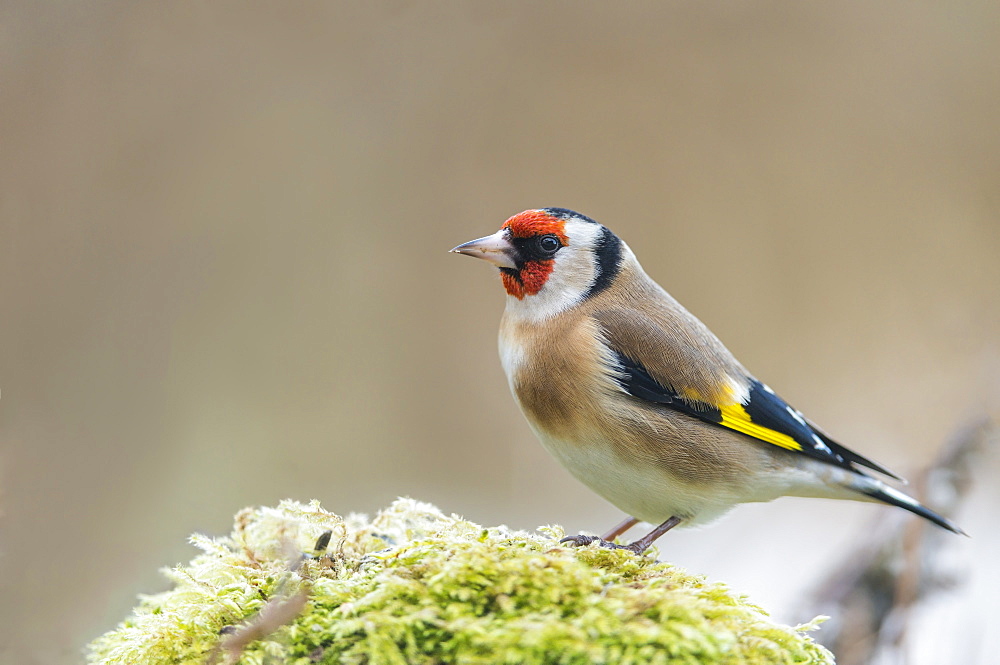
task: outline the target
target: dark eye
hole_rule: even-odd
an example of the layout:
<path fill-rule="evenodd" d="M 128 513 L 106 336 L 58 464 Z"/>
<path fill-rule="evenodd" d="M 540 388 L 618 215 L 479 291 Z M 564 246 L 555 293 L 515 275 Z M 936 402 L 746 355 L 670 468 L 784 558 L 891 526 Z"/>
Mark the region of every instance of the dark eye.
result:
<path fill-rule="evenodd" d="M 537 246 L 540 252 L 547 255 L 553 254 L 560 249 L 562 245 L 558 238 L 554 235 L 545 235 L 538 238 L 537 242 Z"/>

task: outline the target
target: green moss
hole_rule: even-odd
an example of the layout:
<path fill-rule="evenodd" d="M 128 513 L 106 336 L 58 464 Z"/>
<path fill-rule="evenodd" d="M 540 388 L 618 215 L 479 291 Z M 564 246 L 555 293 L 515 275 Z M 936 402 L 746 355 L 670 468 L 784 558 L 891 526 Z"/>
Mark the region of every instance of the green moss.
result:
<path fill-rule="evenodd" d="M 90 662 L 128 665 L 198 663 L 226 655 L 229 662 L 248 664 L 399 664 L 652 663 L 716 664 L 832 663 L 832 655 L 798 630 L 772 623 L 762 610 L 724 588 L 646 555 L 591 546 L 577 549 L 560 545 L 561 529 L 548 527 L 535 534 L 479 526 L 413 500 L 400 499 L 370 522 L 354 515 L 344 520 L 314 504 L 286 501 L 276 508 L 246 509 L 237 515 L 234 534 L 218 541 L 196 535 L 191 541 L 204 551 L 189 564 L 166 572 L 175 588 L 143 599 L 130 618 L 91 644 Z M 221 639 L 248 624 L 262 610 L 294 597 L 307 598 L 301 614 L 269 626 L 240 652 L 214 653 Z M 300 553 L 310 551 L 319 534 L 333 530 L 328 556 L 303 560 Z"/>

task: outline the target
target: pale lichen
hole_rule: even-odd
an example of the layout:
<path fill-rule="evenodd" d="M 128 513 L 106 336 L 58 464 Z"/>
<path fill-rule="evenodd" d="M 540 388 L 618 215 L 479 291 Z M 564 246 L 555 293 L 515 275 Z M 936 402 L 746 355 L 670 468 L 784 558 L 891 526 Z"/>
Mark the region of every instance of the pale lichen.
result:
<path fill-rule="evenodd" d="M 546 528 L 534 534 L 480 526 L 416 501 L 401 498 L 369 522 L 358 515 L 343 519 L 318 505 L 286 501 L 276 508 L 246 509 L 237 515 L 234 534 L 222 540 L 196 536 L 191 541 L 204 551 L 189 564 L 166 571 L 175 588 L 143 599 L 130 618 L 90 644 L 90 663 L 152 665 L 208 662 L 388 665 L 447 663 L 668 664 L 833 663 L 832 655 L 800 630 L 772 623 L 763 611 L 722 586 L 646 556 L 592 546 L 577 549 L 559 544 L 560 528 Z M 325 556 L 305 557 L 324 530 L 334 532 Z M 269 624 L 268 612 L 284 618 Z"/>

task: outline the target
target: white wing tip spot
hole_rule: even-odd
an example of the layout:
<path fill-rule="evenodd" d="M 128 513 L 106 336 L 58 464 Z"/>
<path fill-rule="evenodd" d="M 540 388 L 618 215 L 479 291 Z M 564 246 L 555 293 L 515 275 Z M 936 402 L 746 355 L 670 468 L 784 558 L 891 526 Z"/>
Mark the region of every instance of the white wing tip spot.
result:
<path fill-rule="evenodd" d="M 832 454 L 832 452 L 829 447 L 825 444 L 819 436 L 813 433 L 812 437 L 816 448 L 824 452 Z"/>
<path fill-rule="evenodd" d="M 796 410 L 790 406 L 786 405 L 786 409 L 790 416 L 800 424 L 803 426 L 808 427 L 804 419 L 800 413 Z"/>

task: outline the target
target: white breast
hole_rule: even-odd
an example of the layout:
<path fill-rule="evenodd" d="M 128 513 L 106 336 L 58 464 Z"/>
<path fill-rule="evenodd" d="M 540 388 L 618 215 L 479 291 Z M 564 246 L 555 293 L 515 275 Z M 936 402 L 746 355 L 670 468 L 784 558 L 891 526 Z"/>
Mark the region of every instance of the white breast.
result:
<path fill-rule="evenodd" d="M 514 388 L 514 378 L 519 370 L 524 364 L 526 355 L 525 350 L 521 342 L 512 335 L 505 333 L 505 328 L 501 327 L 499 338 L 499 353 L 502 367 L 507 377 L 509 386 L 516 401 L 517 397 Z"/>
<path fill-rule="evenodd" d="M 547 451 L 584 484 L 624 512 L 645 522 L 658 524 L 676 515 L 685 518 L 684 526 L 706 524 L 720 517 L 742 500 L 733 495 L 724 487 L 693 486 L 682 482 L 662 469 L 638 459 L 632 464 L 615 454 L 613 445 L 606 441 L 587 442 L 577 441 L 567 442 L 554 439 L 532 427 Z"/>

